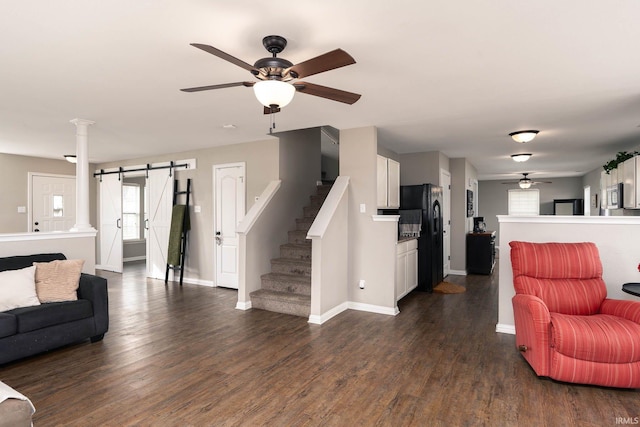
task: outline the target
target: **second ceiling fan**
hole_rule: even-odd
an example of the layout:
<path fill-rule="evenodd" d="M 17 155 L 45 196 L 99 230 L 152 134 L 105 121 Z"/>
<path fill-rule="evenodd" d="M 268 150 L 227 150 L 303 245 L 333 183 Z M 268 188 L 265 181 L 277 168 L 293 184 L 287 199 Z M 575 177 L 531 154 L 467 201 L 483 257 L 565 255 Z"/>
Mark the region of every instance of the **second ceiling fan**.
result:
<path fill-rule="evenodd" d="M 542 184 L 550 184 L 553 182 L 549 181 L 534 181 L 527 176 L 531 173 L 522 173 L 523 176 L 524 177 L 517 181 L 512 181 L 502 182 L 502 184 L 518 184 L 520 188 L 524 189 L 528 189 L 529 188 L 533 185 Z"/>
<path fill-rule="evenodd" d="M 296 91 L 348 104 L 354 104 L 362 95 L 354 93 L 297 80 L 309 76 L 356 63 L 355 59 L 340 48 L 294 65 L 290 61 L 276 56 L 286 48 L 287 42 L 285 38 L 277 35 L 271 35 L 263 38 L 263 46 L 273 56 L 257 60 L 253 66 L 214 47 L 204 44 L 192 43 L 191 45 L 249 71 L 258 81 L 245 81 L 180 89 L 185 92 L 194 92 L 226 88 L 238 86 L 253 87 L 256 97 L 264 106 L 264 114 L 276 113 L 291 101 Z"/>

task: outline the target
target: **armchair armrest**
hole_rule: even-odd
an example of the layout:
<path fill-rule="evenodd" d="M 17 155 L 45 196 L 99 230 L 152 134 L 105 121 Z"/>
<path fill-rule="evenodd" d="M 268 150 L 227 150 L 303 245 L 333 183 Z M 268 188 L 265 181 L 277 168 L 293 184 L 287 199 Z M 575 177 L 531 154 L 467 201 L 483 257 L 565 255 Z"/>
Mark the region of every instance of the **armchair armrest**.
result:
<path fill-rule="evenodd" d="M 600 313 L 612 315 L 626 319 L 634 322 L 640 325 L 640 302 L 636 301 L 622 300 L 610 299 L 606 298 L 603 302 L 600 308 Z"/>
<path fill-rule="evenodd" d="M 78 298 L 89 300 L 92 304 L 94 313 L 95 331 L 95 336 L 91 338 L 93 342 L 101 339 L 105 332 L 107 332 L 109 324 L 108 299 L 107 286 L 107 279 L 90 274 L 82 273 L 80 278 L 78 292 Z"/>
<path fill-rule="evenodd" d="M 516 346 L 535 371 L 538 376 L 548 376 L 550 372 L 550 333 L 551 323 L 549 310 L 543 301 L 539 298 L 532 295 L 520 294 L 516 294 L 512 300 L 516 333 Z"/>

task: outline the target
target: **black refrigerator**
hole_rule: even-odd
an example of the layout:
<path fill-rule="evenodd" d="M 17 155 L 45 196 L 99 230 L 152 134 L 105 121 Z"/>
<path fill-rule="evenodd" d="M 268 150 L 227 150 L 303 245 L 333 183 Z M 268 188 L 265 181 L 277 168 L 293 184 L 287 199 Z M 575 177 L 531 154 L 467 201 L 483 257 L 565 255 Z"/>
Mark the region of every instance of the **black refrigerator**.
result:
<path fill-rule="evenodd" d="M 442 188 L 433 184 L 400 186 L 400 210 L 422 210 L 422 220 L 421 229 L 418 239 L 418 290 L 432 292 L 433 288 L 443 280 L 443 230 L 442 207 Z"/>

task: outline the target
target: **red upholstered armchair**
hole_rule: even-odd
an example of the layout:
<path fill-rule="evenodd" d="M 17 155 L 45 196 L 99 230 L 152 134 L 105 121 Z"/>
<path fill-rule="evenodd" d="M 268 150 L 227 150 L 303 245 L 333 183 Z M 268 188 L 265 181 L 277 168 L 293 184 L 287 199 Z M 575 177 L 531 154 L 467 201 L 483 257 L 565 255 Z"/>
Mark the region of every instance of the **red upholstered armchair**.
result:
<path fill-rule="evenodd" d="M 535 243 L 510 241 L 514 285 L 516 293 L 512 300 L 514 312 L 516 335 L 516 345 L 537 375 L 549 377 L 559 381 L 625 388 L 640 388 L 640 302 L 608 299 L 605 283 L 602 279 L 602 266 L 597 247 L 592 243 Z"/>

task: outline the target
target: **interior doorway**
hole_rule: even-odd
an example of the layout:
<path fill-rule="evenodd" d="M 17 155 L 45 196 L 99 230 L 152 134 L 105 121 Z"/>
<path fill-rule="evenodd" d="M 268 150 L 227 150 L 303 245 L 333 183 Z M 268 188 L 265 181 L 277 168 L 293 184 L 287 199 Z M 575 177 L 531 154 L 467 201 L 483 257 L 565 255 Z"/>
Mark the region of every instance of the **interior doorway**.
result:
<path fill-rule="evenodd" d="M 442 215 L 443 223 L 443 274 L 445 278 L 450 272 L 451 237 L 451 176 L 450 172 L 442 169 L 440 171 L 440 184 L 443 190 L 443 195 L 442 199 L 443 209 Z"/>
<path fill-rule="evenodd" d="M 214 213 L 214 246 L 215 286 L 238 289 L 239 259 L 238 245 L 239 241 L 236 229 L 238 224 L 245 214 L 245 163 L 213 165 Z"/>

